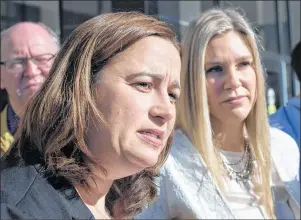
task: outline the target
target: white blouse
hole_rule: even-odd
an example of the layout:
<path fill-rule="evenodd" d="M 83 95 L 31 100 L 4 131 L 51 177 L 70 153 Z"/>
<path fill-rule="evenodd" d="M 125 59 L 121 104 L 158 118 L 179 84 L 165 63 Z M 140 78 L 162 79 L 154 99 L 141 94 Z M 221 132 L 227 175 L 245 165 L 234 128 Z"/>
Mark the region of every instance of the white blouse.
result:
<path fill-rule="evenodd" d="M 227 189 L 226 193 L 222 192 L 214 182 L 199 153 L 186 136 L 179 129 L 175 133 L 174 142 L 171 153 L 161 171 L 158 181 L 159 188 L 158 192 L 158 196 L 154 204 L 147 207 L 135 218 L 140 219 L 169 219 L 173 218 L 186 219 L 208 219 L 263 218 L 265 214 L 261 211 L 261 207 L 248 203 L 254 199 L 251 191 L 244 187 L 230 182 Z M 272 156 L 277 172 L 273 172 L 272 179 L 278 173 L 279 185 L 277 181 L 273 181 L 272 186 L 275 203 L 275 209 L 277 218 L 288 218 L 294 216 L 300 219 L 300 185 L 298 179 L 299 156 L 299 152 L 296 144 L 292 138 L 283 132 L 277 129 L 271 128 L 271 136 Z M 245 211 L 246 211 L 252 214 L 246 214 Z M 229 194 L 234 195 L 232 198 Z M 281 185 L 284 181 L 285 185 Z M 283 196 L 288 194 L 288 197 Z"/>
<path fill-rule="evenodd" d="M 228 176 L 224 176 L 224 195 L 228 202 L 230 207 L 234 214 L 236 216 L 240 219 L 263 219 L 267 217 L 262 206 L 259 206 L 257 202 L 259 198 L 256 194 L 254 189 L 255 187 L 250 179 L 243 182 L 241 181 L 231 180 Z M 243 152 L 220 151 L 220 154 L 224 161 L 232 164 L 238 161 L 243 157 L 240 163 L 231 166 L 234 170 L 239 171 L 243 170 L 248 158 Z"/>

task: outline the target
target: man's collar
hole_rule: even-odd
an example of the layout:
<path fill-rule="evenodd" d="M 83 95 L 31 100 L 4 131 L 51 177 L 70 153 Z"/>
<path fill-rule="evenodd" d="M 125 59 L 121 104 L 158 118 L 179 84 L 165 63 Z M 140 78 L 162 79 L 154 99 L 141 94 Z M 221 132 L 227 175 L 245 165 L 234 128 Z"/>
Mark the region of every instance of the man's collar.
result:
<path fill-rule="evenodd" d="M 11 134 L 14 134 L 16 132 L 20 119 L 14 111 L 10 104 L 8 104 L 7 113 L 7 122 L 8 128 Z"/>

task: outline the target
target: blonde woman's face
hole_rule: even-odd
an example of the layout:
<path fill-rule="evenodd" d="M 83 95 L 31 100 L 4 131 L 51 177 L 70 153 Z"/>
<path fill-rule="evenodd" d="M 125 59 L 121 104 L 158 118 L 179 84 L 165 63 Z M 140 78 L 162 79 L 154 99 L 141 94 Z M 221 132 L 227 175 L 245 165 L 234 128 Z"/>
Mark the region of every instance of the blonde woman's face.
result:
<path fill-rule="evenodd" d="M 168 139 L 173 129 L 175 122 L 176 111 L 175 104 L 180 94 L 180 73 L 181 63 L 179 52 L 171 42 L 158 37 L 147 37 L 138 41 L 123 52 L 114 57 L 102 71 L 97 89 L 97 107 L 103 115 L 103 119 L 107 122 L 107 126 L 100 122 L 92 121 L 88 133 L 88 145 L 93 154 L 97 157 L 102 165 L 108 172 L 108 179 L 115 179 L 131 175 L 140 171 L 145 168 L 154 166 L 157 162 L 160 154 L 165 147 Z"/>
<path fill-rule="evenodd" d="M 210 40 L 206 51 L 205 62 L 205 68 L 207 88 L 208 99 L 211 117 L 223 123 L 228 122 L 232 123 L 244 121 L 250 112 L 255 100 L 256 86 L 256 75 L 253 66 L 253 60 L 251 52 L 242 39 L 236 32 L 231 31 L 224 34 L 216 36 Z"/>

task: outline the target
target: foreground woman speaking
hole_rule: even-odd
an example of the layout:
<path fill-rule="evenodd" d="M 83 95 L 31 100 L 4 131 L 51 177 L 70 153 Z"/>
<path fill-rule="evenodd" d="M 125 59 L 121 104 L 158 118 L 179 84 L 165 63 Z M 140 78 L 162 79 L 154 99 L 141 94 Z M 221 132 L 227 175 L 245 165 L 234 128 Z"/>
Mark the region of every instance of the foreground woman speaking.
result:
<path fill-rule="evenodd" d="M 153 179 L 168 154 L 175 120 L 175 103 L 180 94 L 180 49 L 175 34 L 165 23 L 139 13 L 131 12 L 121 12 L 101 15 L 87 21 L 74 30 L 56 57 L 48 79 L 32 102 L 28 104 L 26 114 L 18 132 L 18 136 L 10 151 L 1 160 L 1 219 L 13 218 L 24 219 L 77 219 L 128 218 L 137 214 L 141 208 L 154 199 L 157 191 Z"/>

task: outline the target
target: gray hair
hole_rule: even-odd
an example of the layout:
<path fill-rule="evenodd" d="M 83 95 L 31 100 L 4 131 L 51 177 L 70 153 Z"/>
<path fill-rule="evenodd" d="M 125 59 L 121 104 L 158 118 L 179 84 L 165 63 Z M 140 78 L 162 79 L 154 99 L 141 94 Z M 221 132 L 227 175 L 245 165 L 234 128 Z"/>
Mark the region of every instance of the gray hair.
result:
<path fill-rule="evenodd" d="M 38 25 L 47 31 L 56 45 L 57 45 L 59 49 L 60 45 L 60 40 L 58 35 L 49 27 L 43 23 L 41 22 L 35 22 L 30 21 L 30 22 L 27 23 L 31 23 L 36 24 Z M 10 27 L 2 31 L 1 32 L 0 37 L 2 41 L 3 37 L 7 35 L 10 31 L 12 27 Z"/>
<path fill-rule="evenodd" d="M 59 48 L 60 46 L 60 41 L 59 37 L 56 33 L 56 32 L 51 29 L 51 28 L 47 26 L 43 23 L 41 22 L 37 22 L 39 23 L 35 23 L 37 24 L 44 28 L 51 36 L 53 40 L 57 45 Z"/>

